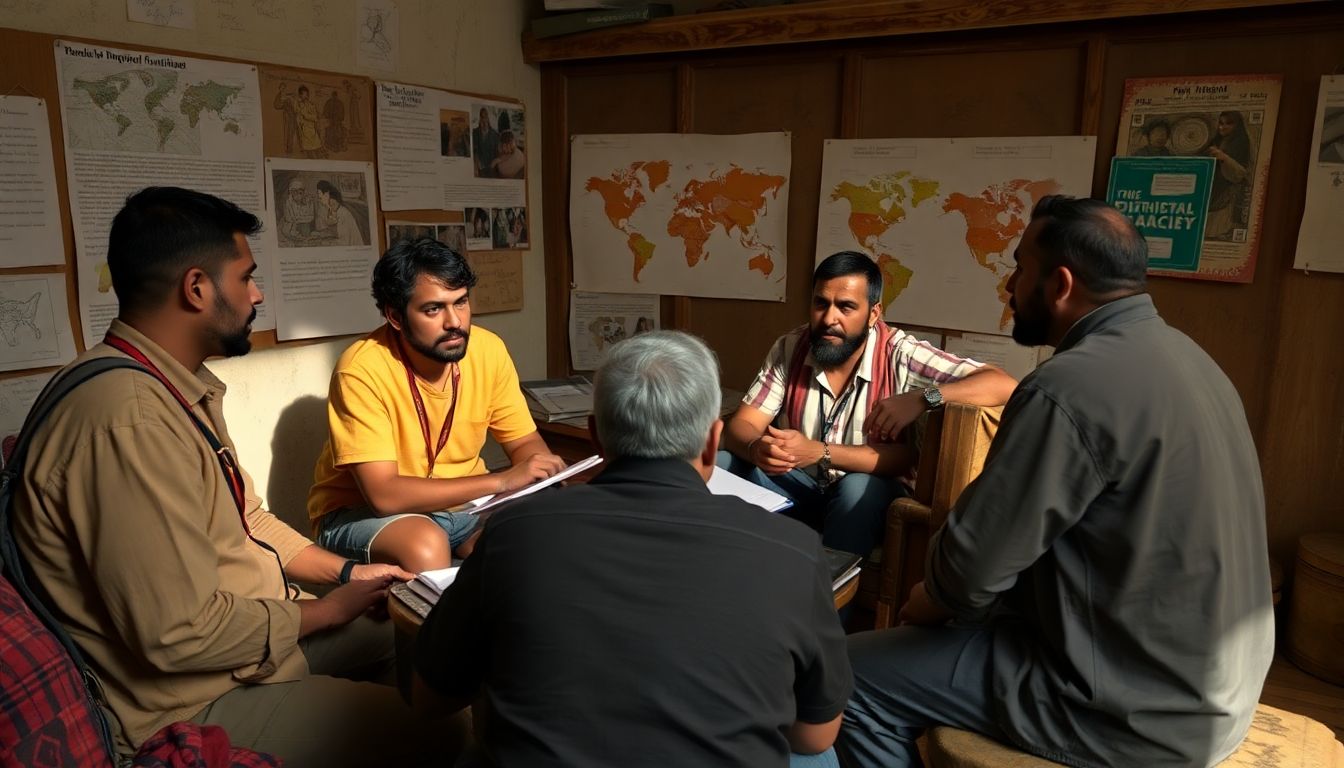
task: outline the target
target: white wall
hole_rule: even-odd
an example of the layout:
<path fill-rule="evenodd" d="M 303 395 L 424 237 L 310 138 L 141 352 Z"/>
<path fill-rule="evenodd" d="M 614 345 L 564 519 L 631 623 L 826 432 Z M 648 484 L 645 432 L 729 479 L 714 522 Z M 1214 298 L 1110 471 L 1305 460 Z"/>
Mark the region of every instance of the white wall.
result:
<path fill-rule="evenodd" d="M 520 38 L 526 23 L 526 0 L 398 0 L 401 48 L 397 73 L 360 70 L 355 64 L 356 0 L 195 0 L 196 29 L 180 30 L 127 22 L 127 0 L 0 0 L 0 26 L 128 45 L 143 44 L 195 53 L 346 73 L 521 99 L 528 110 L 529 198 L 532 250 L 524 255 L 524 310 L 478 317 L 475 322 L 499 333 L 506 340 L 522 378 L 538 378 L 545 374 L 545 302 L 542 252 L 539 71 L 522 61 Z M 266 350 L 210 365 L 230 386 L 225 412 L 245 468 L 253 475 L 260 493 L 286 518 L 301 517 L 301 507 L 311 480 L 313 459 L 325 433 L 325 417 L 314 398 L 325 398 L 329 373 L 348 338 L 313 345 Z"/>

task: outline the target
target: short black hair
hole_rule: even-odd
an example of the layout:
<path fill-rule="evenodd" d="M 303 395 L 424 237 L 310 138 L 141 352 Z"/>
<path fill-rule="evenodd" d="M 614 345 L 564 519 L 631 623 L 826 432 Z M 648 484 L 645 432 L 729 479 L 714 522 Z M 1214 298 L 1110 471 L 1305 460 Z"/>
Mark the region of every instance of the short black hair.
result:
<path fill-rule="evenodd" d="M 865 254 L 853 251 L 842 251 L 829 256 L 818 265 L 814 273 L 812 285 L 814 291 L 818 284 L 837 278 L 853 275 L 862 275 L 867 281 L 867 296 L 870 307 L 879 305 L 882 297 L 883 279 L 882 274 L 873 259 Z"/>
<path fill-rule="evenodd" d="M 321 179 L 316 184 L 316 189 L 327 194 L 339 203 L 344 202 L 341 193 L 336 186 L 326 179 Z"/>
<path fill-rule="evenodd" d="M 400 317 L 404 317 L 417 280 L 421 274 L 425 274 L 454 290 L 462 288 L 470 289 L 476 285 L 478 279 L 463 256 L 450 246 L 431 238 L 421 238 L 414 240 L 403 240 L 396 243 L 385 252 L 374 267 L 372 282 L 372 293 L 380 313 L 390 308 Z"/>
<path fill-rule="evenodd" d="M 1118 291 L 1141 292 L 1145 289 L 1148 257 L 1147 243 L 1128 217 L 1101 200 L 1052 194 L 1041 199 L 1032 210 L 1032 220 L 1045 219 L 1036 241 L 1042 255 L 1041 271 L 1043 275 L 1061 266 L 1067 267 L 1084 288 L 1095 294 L 1106 294 Z"/>
<path fill-rule="evenodd" d="M 166 301 L 189 268 L 198 267 L 217 280 L 224 264 L 238 257 L 234 234 L 254 235 L 261 230 L 261 222 L 255 215 L 226 200 L 201 192 L 175 187 L 147 187 L 131 195 L 113 219 L 109 234 L 107 264 L 121 311 L 142 311 L 156 308 Z"/>

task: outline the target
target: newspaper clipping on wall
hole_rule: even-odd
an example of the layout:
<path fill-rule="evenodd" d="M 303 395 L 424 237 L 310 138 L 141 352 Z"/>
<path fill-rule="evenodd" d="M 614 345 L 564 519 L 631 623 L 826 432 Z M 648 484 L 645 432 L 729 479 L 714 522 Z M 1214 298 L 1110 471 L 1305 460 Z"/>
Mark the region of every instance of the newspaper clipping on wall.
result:
<path fill-rule="evenodd" d="M 1216 161 L 1198 270 L 1186 272 L 1157 271 L 1153 273 L 1229 282 L 1250 282 L 1254 276 L 1282 79 L 1277 74 L 1130 79 L 1126 81 L 1116 151 L 1116 156 L 1155 157 L 1191 156 L 1210 157 Z"/>
<path fill-rule="evenodd" d="M 1344 76 L 1324 76 L 1321 82 L 1317 105 L 1307 178 L 1304 211 L 1297 242 L 1294 268 L 1310 271 L 1344 272 L 1344 215 L 1344 163 Z"/>

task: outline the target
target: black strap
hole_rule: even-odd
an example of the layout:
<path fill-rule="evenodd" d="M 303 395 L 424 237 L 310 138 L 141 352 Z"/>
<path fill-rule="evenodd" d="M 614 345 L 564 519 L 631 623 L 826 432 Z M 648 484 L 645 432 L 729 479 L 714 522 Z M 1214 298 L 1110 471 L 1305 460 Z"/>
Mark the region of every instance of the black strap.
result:
<path fill-rule="evenodd" d="M 107 357 L 89 360 L 74 367 L 48 384 L 42 391 L 28 415 L 0 477 L 0 563 L 21 598 L 58 641 L 79 669 L 86 696 L 95 715 L 105 749 L 111 762 L 116 765 L 117 758 L 102 689 L 79 648 L 35 591 L 29 581 L 26 568 L 13 534 L 11 516 L 11 507 L 16 488 L 23 480 L 23 470 L 29 445 L 35 433 L 54 407 L 71 391 L 87 380 L 110 370 L 125 368 L 145 370 L 139 363 L 123 357 Z"/>

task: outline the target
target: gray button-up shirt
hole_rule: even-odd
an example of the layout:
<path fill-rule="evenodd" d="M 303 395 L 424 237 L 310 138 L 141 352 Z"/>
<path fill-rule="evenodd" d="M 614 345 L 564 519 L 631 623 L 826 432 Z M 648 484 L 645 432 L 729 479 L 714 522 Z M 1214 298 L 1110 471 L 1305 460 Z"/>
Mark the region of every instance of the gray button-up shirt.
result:
<path fill-rule="evenodd" d="M 1068 765 L 1212 765 L 1235 749 L 1249 723 L 1273 654 L 1273 625 L 1262 485 L 1257 456 L 1239 395 L 1204 350 L 1162 321 L 1147 294 L 1107 303 L 1078 321 L 1064 337 L 1054 356 L 1020 384 L 1007 406 L 981 476 L 966 490 L 931 545 L 926 585 L 931 598 L 964 619 L 987 620 L 993 634 L 993 704 L 998 722 L 1021 747 Z"/>

